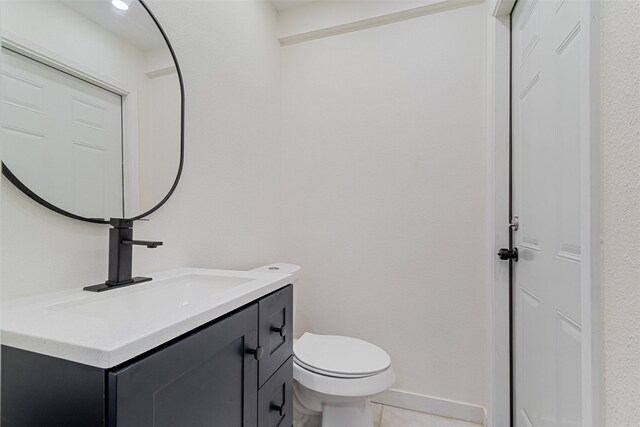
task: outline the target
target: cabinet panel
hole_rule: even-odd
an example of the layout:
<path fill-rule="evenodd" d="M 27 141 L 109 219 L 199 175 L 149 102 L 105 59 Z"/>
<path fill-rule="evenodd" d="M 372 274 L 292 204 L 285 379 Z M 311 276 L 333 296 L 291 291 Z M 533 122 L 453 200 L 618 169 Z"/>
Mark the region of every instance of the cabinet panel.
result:
<path fill-rule="evenodd" d="M 105 375 L 102 369 L 6 346 L 2 346 L 1 397 L 2 420 L 0 424 L 4 427 L 62 426 L 102 426 L 105 418 L 104 403 Z"/>
<path fill-rule="evenodd" d="M 275 371 L 289 358 L 292 353 L 293 347 L 292 340 L 293 324 L 293 285 L 288 286 L 264 298 L 259 301 L 259 344 L 264 350 L 264 356 L 260 359 L 259 368 L 259 385 L 264 384 Z"/>
<path fill-rule="evenodd" d="M 293 423 L 293 392 L 292 388 L 293 376 L 293 358 L 291 356 L 262 387 L 259 392 L 258 403 L 258 427 L 290 427 Z"/>
<path fill-rule="evenodd" d="M 257 374 L 257 360 L 245 350 L 257 347 L 257 328 L 258 308 L 255 304 L 231 316 L 217 322 L 147 357 L 111 374 L 110 385 L 115 386 L 116 422 L 117 427 L 148 427 L 203 426 L 247 427 L 256 425 L 257 392 L 256 388 Z"/>

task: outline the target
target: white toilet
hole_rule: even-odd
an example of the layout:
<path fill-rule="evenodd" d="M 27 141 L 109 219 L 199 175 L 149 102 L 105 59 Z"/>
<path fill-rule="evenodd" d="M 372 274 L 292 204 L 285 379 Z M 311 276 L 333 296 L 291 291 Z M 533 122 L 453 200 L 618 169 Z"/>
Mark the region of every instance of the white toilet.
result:
<path fill-rule="evenodd" d="M 321 414 L 321 427 L 373 427 L 373 422 L 369 398 L 391 387 L 395 381 L 395 375 L 389 355 L 382 349 L 368 342 L 355 338 L 340 336 L 304 333 L 298 340 L 294 340 L 293 352 L 294 402 L 294 426 L 311 424 Z M 254 269 L 258 271 L 274 271 L 296 275 L 293 280 L 295 284 L 300 267 L 292 264 L 278 263 Z M 294 296 L 294 314 L 296 305 Z"/>
<path fill-rule="evenodd" d="M 373 422 L 369 398 L 389 388 L 396 381 L 390 358 L 385 351 L 368 342 L 350 337 L 304 333 L 300 339 L 294 342 L 294 408 L 300 414 L 313 416 L 322 413 L 322 427 L 373 427 Z"/>

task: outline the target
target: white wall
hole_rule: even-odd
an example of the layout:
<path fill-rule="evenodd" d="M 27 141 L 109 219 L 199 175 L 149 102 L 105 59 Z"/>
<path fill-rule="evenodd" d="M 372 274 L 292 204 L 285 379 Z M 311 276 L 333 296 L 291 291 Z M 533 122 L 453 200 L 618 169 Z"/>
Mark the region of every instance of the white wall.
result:
<path fill-rule="evenodd" d="M 618 427 L 637 426 L 640 418 L 640 195 L 640 1 L 601 1 L 602 13 L 602 177 L 603 227 L 602 231 L 603 265 L 602 295 L 603 299 L 604 371 L 606 425 Z"/>
<path fill-rule="evenodd" d="M 174 182 L 179 165 L 180 151 L 180 146 L 174 142 L 180 141 L 180 88 L 178 74 L 174 71 L 167 74 L 155 75 L 150 76 L 148 83 L 149 95 L 148 101 L 149 117 L 148 127 L 149 131 L 149 139 L 140 145 L 140 203 L 141 209 L 131 211 L 135 215 L 153 208 L 158 202 L 164 198 Z"/>
<path fill-rule="evenodd" d="M 281 259 L 303 266 L 298 294 L 297 335 L 304 331 L 357 336 L 380 345 L 390 353 L 398 378 L 395 389 L 484 405 L 486 372 L 483 248 L 484 201 L 485 5 L 480 5 L 428 15 L 401 22 L 282 47 L 283 103 L 282 227 L 284 239 Z M 336 15 L 341 9 L 330 1 Z"/>
<path fill-rule="evenodd" d="M 186 87 L 186 107 L 185 172 L 176 192 L 165 206 L 145 222 L 136 225 L 136 238 L 164 240 L 165 245 L 157 249 L 135 248 L 133 269 L 138 273 L 188 265 L 192 266 L 226 268 L 247 268 L 271 261 L 275 242 L 280 128 L 280 75 L 279 46 L 276 40 L 275 12 L 269 3 L 248 1 L 239 2 L 221 1 L 196 2 L 151 0 L 148 4 L 163 26 L 178 56 Z M 80 286 L 106 280 L 107 271 L 107 226 L 85 224 L 64 218 L 30 201 L 3 178 L 1 202 L 2 259 L 1 288 L 3 299 Z"/>
<path fill-rule="evenodd" d="M 174 182 L 179 168 L 180 150 L 179 144 L 181 128 L 180 83 L 174 61 L 168 48 L 164 46 L 145 52 L 147 66 L 145 73 L 148 86 L 148 97 L 140 101 L 148 112 L 145 126 L 148 137 L 140 139 L 139 150 L 139 164 L 138 176 L 133 178 L 131 185 L 131 191 L 139 196 L 130 203 L 125 202 L 126 216 L 136 216 L 153 208 L 164 198 Z M 136 193 L 135 184 L 139 184 Z M 135 182 L 136 178 L 140 180 Z"/>

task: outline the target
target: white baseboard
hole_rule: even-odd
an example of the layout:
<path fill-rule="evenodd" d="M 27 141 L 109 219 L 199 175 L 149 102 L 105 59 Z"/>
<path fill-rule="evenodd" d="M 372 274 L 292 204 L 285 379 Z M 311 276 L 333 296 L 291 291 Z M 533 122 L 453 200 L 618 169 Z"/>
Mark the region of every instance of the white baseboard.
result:
<path fill-rule="evenodd" d="M 460 402 L 429 396 L 416 394 L 398 390 L 390 389 L 371 398 L 373 402 L 419 412 L 465 421 L 476 423 L 486 426 L 487 417 L 485 408 L 481 406 L 467 403 Z"/>

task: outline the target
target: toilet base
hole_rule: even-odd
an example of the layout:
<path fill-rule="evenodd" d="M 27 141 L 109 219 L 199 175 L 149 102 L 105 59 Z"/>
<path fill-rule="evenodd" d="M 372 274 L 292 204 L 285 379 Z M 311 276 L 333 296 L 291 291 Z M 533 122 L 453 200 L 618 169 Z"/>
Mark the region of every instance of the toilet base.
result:
<path fill-rule="evenodd" d="M 309 399 L 309 391 L 300 387 L 300 385 L 294 382 L 294 427 L 373 427 L 373 419 L 370 399 L 365 398 L 349 399 L 330 399 L 325 394 L 325 399 L 320 400 L 316 399 Z"/>
<path fill-rule="evenodd" d="M 354 402 L 330 405 L 324 404 L 322 412 L 322 427 L 342 427 L 346 426 L 353 427 L 373 427 L 373 419 L 370 400 L 367 399 Z"/>

